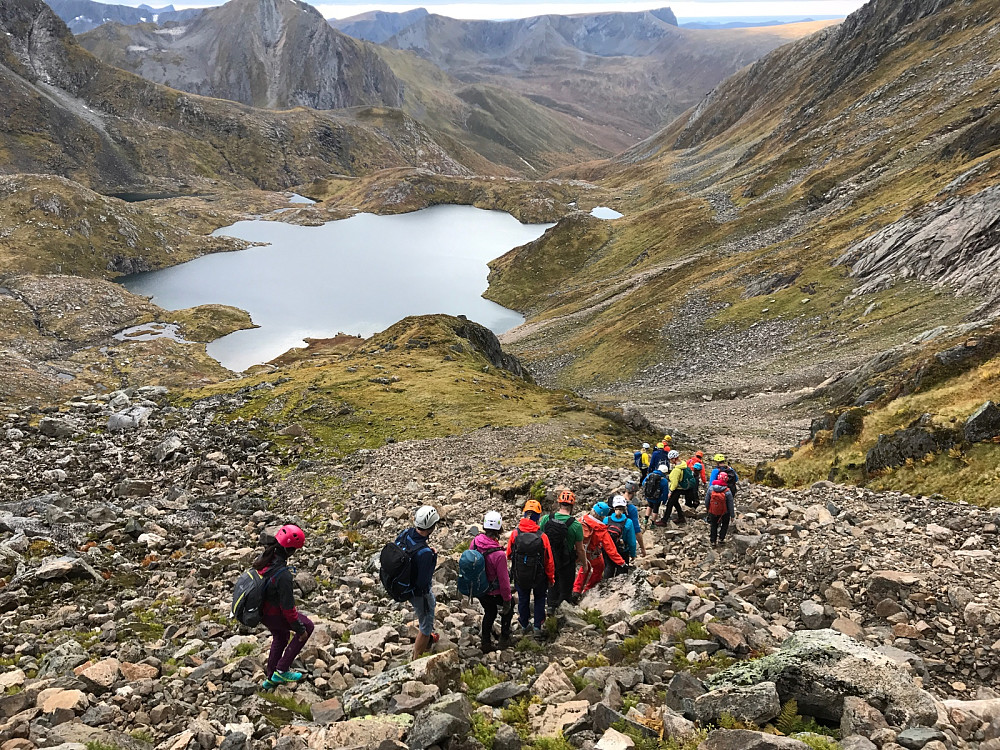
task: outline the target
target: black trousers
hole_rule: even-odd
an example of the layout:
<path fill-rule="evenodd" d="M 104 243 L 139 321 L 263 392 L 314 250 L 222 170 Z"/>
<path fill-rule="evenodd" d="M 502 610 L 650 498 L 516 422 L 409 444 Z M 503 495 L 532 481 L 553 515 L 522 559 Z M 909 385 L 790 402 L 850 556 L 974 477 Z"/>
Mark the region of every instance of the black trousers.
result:
<path fill-rule="evenodd" d="M 727 513 L 720 516 L 716 516 L 709 513 L 708 518 L 710 525 L 710 539 L 713 544 L 717 541 L 724 541 L 729 528 L 731 519 L 729 514 Z"/>
<path fill-rule="evenodd" d="M 555 568 L 555 584 L 549 589 L 547 597 L 547 606 L 551 611 L 559 607 L 563 601 L 569 600 L 572 593 L 577 570 L 575 551 L 571 560 L 561 566 Z"/>
<path fill-rule="evenodd" d="M 478 598 L 484 609 L 484 615 L 482 623 L 482 638 L 484 642 L 492 639 L 493 628 L 499 613 L 501 624 L 501 638 L 509 638 L 511 631 L 511 626 L 514 610 L 512 600 L 505 602 L 500 595 L 485 595 Z"/>
<path fill-rule="evenodd" d="M 670 493 L 661 516 L 664 521 L 669 521 L 671 516 L 672 510 L 676 509 L 677 519 L 677 524 L 684 524 L 686 520 L 679 502 L 679 498 L 688 491 L 676 489 Z"/>

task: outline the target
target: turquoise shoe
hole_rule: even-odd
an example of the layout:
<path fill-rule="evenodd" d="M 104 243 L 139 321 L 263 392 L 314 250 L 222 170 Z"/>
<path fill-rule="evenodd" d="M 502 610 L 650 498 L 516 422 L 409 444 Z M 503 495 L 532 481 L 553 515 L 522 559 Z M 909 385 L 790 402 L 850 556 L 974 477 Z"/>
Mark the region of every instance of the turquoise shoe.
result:
<path fill-rule="evenodd" d="M 275 671 L 270 678 L 271 681 L 277 684 L 288 683 L 293 683 L 303 680 L 303 673 L 295 671 L 287 671 L 283 672 L 279 671 Z"/>
<path fill-rule="evenodd" d="M 265 679 L 261 684 L 262 689 L 266 692 L 271 692 L 277 687 L 277 683 L 274 682 L 270 679 Z"/>

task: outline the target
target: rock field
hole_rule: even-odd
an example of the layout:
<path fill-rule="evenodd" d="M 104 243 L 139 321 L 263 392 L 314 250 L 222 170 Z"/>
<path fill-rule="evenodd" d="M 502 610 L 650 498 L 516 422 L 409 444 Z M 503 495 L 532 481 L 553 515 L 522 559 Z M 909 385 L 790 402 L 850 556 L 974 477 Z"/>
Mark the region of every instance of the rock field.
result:
<path fill-rule="evenodd" d="M 570 485 L 583 506 L 610 495 L 628 476 L 629 455 L 594 454 L 591 463 L 563 463 L 531 447 L 561 435 L 559 422 L 514 429 L 481 430 L 461 437 L 398 443 L 336 459 L 323 456 L 295 426 L 226 418 L 249 394 L 219 396 L 182 406 L 160 387 L 78 397 L 59 406 L 0 418 L 0 750 L 151 750 L 378 748 L 693 748 L 1000 749 L 1000 591 L 1000 511 L 821 482 L 805 492 L 741 486 L 736 533 L 719 549 L 708 546 L 708 527 L 695 512 L 683 526 L 646 531 L 648 552 L 628 575 L 607 582 L 559 615 L 559 631 L 485 656 L 478 649 L 479 604 L 458 599 L 454 584 L 459 553 L 487 509 L 500 509 L 509 530 L 532 485 L 543 482 L 550 507 L 556 486 Z M 307 532 L 307 547 L 295 558 L 298 604 L 318 625 L 301 658 L 308 678 L 271 694 L 258 692 L 267 633 L 246 633 L 227 617 L 232 583 L 251 558 L 260 533 L 285 521 L 298 522 Z M 437 504 L 444 519 L 431 541 L 441 556 L 435 586 L 440 643 L 430 658 L 408 663 L 415 629 L 409 608 L 390 602 L 377 582 L 377 551 L 426 502 Z"/>

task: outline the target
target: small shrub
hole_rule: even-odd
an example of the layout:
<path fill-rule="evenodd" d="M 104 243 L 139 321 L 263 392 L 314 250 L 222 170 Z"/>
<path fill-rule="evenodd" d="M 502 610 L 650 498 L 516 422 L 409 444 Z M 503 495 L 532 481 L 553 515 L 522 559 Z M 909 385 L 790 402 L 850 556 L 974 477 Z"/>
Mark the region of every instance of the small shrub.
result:
<path fill-rule="evenodd" d="M 516 651 L 523 653 L 534 653 L 536 654 L 545 652 L 545 647 L 536 641 L 533 637 L 528 636 L 521 638 L 516 647 Z"/>
<path fill-rule="evenodd" d="M 840 746 L 838 742 L 828 736 L 809 733 L 796 733 L 791 737 L 804 743 L 814 750 L 840 750 Z"/>
<path fill-rule="evenodd" d="M 155 738 L 149 731 L 141 729 L 131 730 L 130 735 L 137 740 L 149 744 L 155 744 Z"/>
<path fill-rule="evenodd" d="M 471 717 L 472 733 L 476 740 L 487 750 L 492 750 L 496 734 L 499 726 L 494 722 L 481 714 L 473 713 Z"/>
<path fill-rule="evenodd" d="M 706 640 L 710 638 L 710 634 L 704 624 L 697 620 L 688 620 L 680 636 L 680 640 L 692 639 L 695 640 Z"/>
<path fill-rule="evenodd" d="M 503 709 L 501 713 L 501 721 L 509 725 L 515 729 L 523 741 L 527 741 L 531 736 L 531 730 L 529 722 L 528 707 L 533 703 L 541 702 L 537 697 L 530 697 L 525 696 L 515 701 L 511 702 L 509 706 Z"/>
<path fill-rule="evenodd" d="M 607 626 L 604 621 L 603 616 L 599 610 L 595 609 L 587 609 L 584 613 L 584 619 L 589 625 L 593 625 L 603 633 L 607 631 Z"/>
<path fill-rule="evenodd" d="M 540 501 L 545 499 L 547 490 L 544 480 L 538 480 L 532 484 L 529 490 L 529 498 Z"/>
<path fill-rule="evenodd" d="M 578 669 L 586 667 L 594 668 L 598 667 L 609 666 L 610 663 L 606 656 L 598 653 L 589 655 L 586 657 L 577 661 L 576 664 Z"/>
<path fill-rule="evenodd" d="M 281 707 L 306 719 L 311 721 L 312 717 L 310 704 L 298 701 L 291 695 L 286 695 L 278 693 L 270 693 L 258 692 L 257 695 L 265 701 L 274 705 Z"/>
<path fill-rule="evenodd" d="M 460 676 L 461 682 L 465 684 L 470 694 L 474 696 L 479 694 L 482 690 L 502 682 L 502 679 L 484 665 L 480 664 L 469 670 L 463 671 Z"/>
<path fill-rule="evenodd" d="M 591 682 L 571 672 L 567 672 L 567 676 L 577 693 L 583 691 Z"/>
<path fill-rule="evenodd" d="M 719 718 L 718 726 L 723 729 L 733 730 L 740 729 L 754 731 L 760 731 L 760 727 L 756 724 L 752 722 L 745 721 L 738 719 L 727 712 L 723 712 Z"/>
<path fill-rule="evenodd" d="M 523 747 L 527 750 L 575 750 L 574 746 L 560 734 L 558 737 L 538 738 Z"/>
<path fill-rule="evenodd" d="M 237 645 L 233 651 L 234 659 L 252 655 L 257 652 L 258 648 L 257 644 L 253 642 L 245 642 Z"/>
<path fill-rule="evenodd" d="M 640 701 L 640 697 L 633 694 L 629 694 L 623 697 L 623 701 L 621 713 L 627 714 L 630 709 L 638 705 Z"/>
<path fill-rule="evenodd" d="M 340 639 L 342 643 L 349 643 L 352 635 L 349 630 L 345 630 L 340 634 Z"/>
<path fill-rule="evenodd" d="M 118 746 L 114 744 L 102 742 L 102 741 L 93 740 L 85 743 L 86 750 L 120 750 Z"/>
<path fill-rule="evenodd" d="M 658 627 L 651 625 L 647 625 L 642 628 L 637 635 L 625 639 L 622 644 L 621 649 L 624 661 L 632 663 L 638 660 L 639 654 L 646 646 L 655 641 L 660 640 L 661 634 Z"/>
<path fill-rule="evenodd" d="M 697 750 L 707 737 L 708 733 L 706 729 L 699 729 L 691 736 L 685 739 L 675 738 L 668 738 L 661 746 L 661 750 Z"/>

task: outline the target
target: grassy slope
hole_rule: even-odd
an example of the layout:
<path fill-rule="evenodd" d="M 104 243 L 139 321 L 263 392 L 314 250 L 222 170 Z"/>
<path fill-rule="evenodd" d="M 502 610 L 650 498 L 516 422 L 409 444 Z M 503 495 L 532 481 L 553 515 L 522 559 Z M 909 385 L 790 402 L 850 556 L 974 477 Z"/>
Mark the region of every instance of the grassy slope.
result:
<path fill-rule="evenodd" d="M 780 319 L 795 326 L 793 345 L 807 346 L 816 332 L 824 332 L 830 345 L 851 350 L 885 348 L 935 324 L 959 322 L 975 303 L 932 292 L 925 284 L 909 283 L 860 299 L 850 299 L 853 283 L 832 261 L 852 243 L 940 195 L 949 182 L 979 164 L 989 165 L 959 191 L 967 194 L 1000 180 L 1000 161 L 991 160 L 998 143 L 976 139 L 977 152 L 960 146 L 971 124 L 982 118 L 1000 81 L 1000 70 L 979 63 L 1000 53 L 1000 37 L 985 32 L 992 18 L 978 5 L 957 4 L 907 26 L 903 40 L 861 71 L 844 72 L 820 100 L 816 81 L 833 78 L 837 54 L 851 59 L 843 47 L 828 49 L 831 31 L 782 49 L 723 85 L 704 107 L 616 161 L 577 170 L 620 198 L 615 205 L 627 215 L 611 224 L 610 238 L 591 245 L 583 263 L 576 233 L 555 231 L 495 266 L 490 298 L 518 307 L 527 299 L 545 302 L 530 308 L 536 332 L 517 341 L 514 348 L 530 361 L 572 359 L 559 378 L 563 385 L 597 387 L 619 379 L 623 359 L 632 371 L 664 356 L 664 340 L 657 328 L 668 330 L 677 305 L 689 296 L 715 302 L 721 309 L 706 326 L 736 334 L 761 320 Z M 745 284 L 757 275 L 792 268 L 802 272 L 792 288 L 766 297 L 740 300 Z M 558 273 L 519 274 L 535 254 L 545 256 L 545 267 Z M 545 321 L 575 313 L 573 330 L 560 332 Z M 713 220 L 713 203 L 729 203 L 740 213 Z M 593 307 L 623 286 L 627 289 L 609 305 Z M 800 216 L 784 235 L 767 233 Z M 859 325 L 863 311 L 873 302 L 882 305 Z M 843 46 L 864 48 L 864 35 Z M 625 349 L 629 357 L 608 356 Z M 686 262 L 682 270 L 662 270 Z"/>
<path fill-rule="evenodd" d="M 573 447 L 562 444 L 553 448 L 574 459 L 597 447 L 624 446 L 633 436 L 590 403 L 567 392 L 550 390 L 530 383 L 492 365 L 454 330 L 463 321 L 446 316 L 409 317 L 367 340 L 345 337 L 311 342 L 307 349 L 292 351 L 275 361 L 278 372 L 264 372 L 190 392 L 192 400 L 267 383 L 274 385 L 252 391 L 247 404 L 232 417 L 262 418 L 280 425 L 299 423 L 320 446 L 340 454 L 380 446 L 389 440 L 417 439 L 458 434 L 486 427 L 513 427 L 559 419 L 593 435 L 593 445 Z"/>

